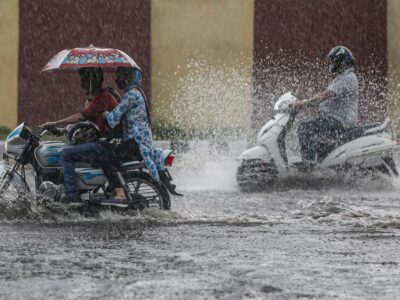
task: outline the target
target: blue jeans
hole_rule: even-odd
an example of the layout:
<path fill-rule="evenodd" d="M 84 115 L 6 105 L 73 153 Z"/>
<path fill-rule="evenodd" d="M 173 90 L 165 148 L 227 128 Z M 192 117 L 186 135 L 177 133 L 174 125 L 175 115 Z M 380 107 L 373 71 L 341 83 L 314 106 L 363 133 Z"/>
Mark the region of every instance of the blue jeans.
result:
<path fill-rule="evenodd" d="M 298 132 L 303 161 L 315 161 L 317 158 L 318 148 L 322 143 L 326 148 L 336 143 L 337 139 L 339 133 L 344 130 L 343 125 L 337 120 L 333 118 L 326 116 L 321 116 L 315 119 L 305 121 L 300 124 Z"/>
<path fill-rule="evenodd" d="M 67 198 L 76 198 L 80 197 L 77 185 L 77 181 L 74 163 L 77 162 L 89 162 L 87 163 L 99 162 L 100 157 L 105 153 L 107 149 L 100 144 L 96 142 L 92 142 L 88 143 L 82 144 L 66 147 L 61 153 L 61 157 L 60 162 L 62 168 L 64 181 L 65 193 Z"/>

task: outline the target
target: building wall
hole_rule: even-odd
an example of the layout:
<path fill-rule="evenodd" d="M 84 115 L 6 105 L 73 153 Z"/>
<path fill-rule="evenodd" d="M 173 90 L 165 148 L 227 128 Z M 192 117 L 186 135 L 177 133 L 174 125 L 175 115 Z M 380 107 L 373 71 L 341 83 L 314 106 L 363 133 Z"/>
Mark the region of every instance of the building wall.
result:
<path fill-rule="evenodd" d="M 164 122 L 176 124 L 185 129 L 195 127 L 203 129 L 208 129 L 217 127 L 232 128 L 248 128 L 250 124 L 252 90 L 251 86 L 252 76 L 253 25 L 254 0 L 168 0 L 152 0 L 151 4 L 152 24 L 152 75 L 153 113 L 155 122 Z"/>
<path fill-rule="evenodd" d="M 77 111 L 85 99 L 76 74 L 44 74 L 39 72 L 52 55 L 62 49 L 93 44 L 97 46 L 110 46 L 123 49 L 135 59 L 145 72 L 144 85 L 147 93 L 153 100 L 152 115 L 155 122 L 177 123 L 186 127 L 196 126 L 249 127 L 251 116 L 264 115 L 278 95 L 290 89 L 301 97 L 306 97 L 324 86 L 329 80 L 326 75 L 325 55 L 333 45 L 343 44 L 352 49 L 357 60 L 357 69 L 362 78 L 361 112 L 362 120 L 366 121 L 370 116 L 383 115 L 386 110 L 386 83 L 380 79 L 389 74 L 388 91 L 391 111 L 399 111 L 400 55 L 400 0 L 308 0 L 218 0 L 146 0 L 142 1 L 114 0 L 77 1 L 73 0 L 8 0 L 0 2 L 0 61 L 2 68 L 0 75 L 0 125 L 11 127 L 24 120 L 34 126 L 46 120 L 53 120 Z M 113 78 L 109 73 L 106 77 L 107 85 L 113 85 Z"/>
<path fill-rule="evenodd" d="M 398 114 L 400 110 L 400 1 L 396 0 L 387 0 L 387 32 L 388 40 L 387 38 L 388 62 L 389 92 L 389 105 L 391 114 L 390 115 L 393 126 L 394 129 L 399 130 L 400 128 L 400 122 Z"/>
<path fill-rule="evenodd" d="M 0 64 L 1 68 L 0 77 L 0 126 L 6 126 L 12 129 L 17 124 L 17 96 L 18 76 L 17 72 L 18 68 L 18 45 L 19 41 L 18 37 L 19 23 L 19 5 L 18 0 L 0 1 Z"/>
<path fill-rule="evenodd" d="M 88 46 L 92 44 L 99 47 L 112 47 L 121 49 L 134 58 L 144 72 L 144 88 L 149 98 L 151 92 L 150 39 L 150 0 L 133 1 L 129 0 L 92 0 L 88 1 L 64 0 L 20 0 L 20 32 L 19 65 L 19 86 L 18 119 L 26 121 L 31 125 L 35 126 L 47 120 L 56 120 L 82 110 L 86 96 L 80 86 L 78 74 L 74 73 L 41 73 L 40 71 L 51 57 L 61 50 L 71 48 Z M 106 85 L 113 85 L 114 74 L 106 74 Z"/>

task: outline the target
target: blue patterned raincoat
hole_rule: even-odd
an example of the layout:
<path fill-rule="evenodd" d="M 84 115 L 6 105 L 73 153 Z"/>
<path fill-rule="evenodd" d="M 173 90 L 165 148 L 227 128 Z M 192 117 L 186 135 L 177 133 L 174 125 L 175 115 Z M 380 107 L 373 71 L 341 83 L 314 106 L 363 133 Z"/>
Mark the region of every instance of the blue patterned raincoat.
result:
<path fill-rule="evenodd" d="M 164 166 L 162 151 L 158 149 L 154 148 L 152 135 L 147 114 L 145 99 L 139 90 L 135 86 L 131 85 L 125 89 L 125 93 L 117 107 L 116 106 L 112 112 L 106 112 L 106 118 L 109 126 L 113 128 L 121 122 L 122 122 L 123 134 L 122 138 L 124 142 L 133 138 L 137 142 L 139 149 L 151 176 L 154 180 L 159 181 L 158 171 L 163 170 Z"/>

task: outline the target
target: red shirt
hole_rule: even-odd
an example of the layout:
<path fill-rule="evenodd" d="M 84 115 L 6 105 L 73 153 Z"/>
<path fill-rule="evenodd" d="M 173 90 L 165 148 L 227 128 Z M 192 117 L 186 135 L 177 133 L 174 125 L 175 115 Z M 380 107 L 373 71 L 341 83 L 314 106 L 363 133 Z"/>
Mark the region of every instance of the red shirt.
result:
<path fill-rule="evenodd" d="M 89 106 L 81 114 L 88 120 L 96 124 L 100 130 L 103 136 L 108 127 L 106 122 L 102 115 L 103 112 L 108 111 L 112 111 L 118 104 L 118 102 L 113 95 L 108 92 L 104 90 L 104 91 L 91 100 Z"/>

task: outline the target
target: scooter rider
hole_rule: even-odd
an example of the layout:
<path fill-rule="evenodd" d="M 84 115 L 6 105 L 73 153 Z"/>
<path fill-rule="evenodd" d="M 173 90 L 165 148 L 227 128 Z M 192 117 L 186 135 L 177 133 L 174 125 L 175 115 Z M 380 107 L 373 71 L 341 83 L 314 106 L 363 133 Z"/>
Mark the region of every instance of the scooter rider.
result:
<path fill-rule="evenodd" d="M 158 183 L 160 181 L 159 172 L 163 175 L 164 164 L 161 150 L 155 148 L 153 142 L 149 112 L 145 96 L 141 88 L 142 73 L 138 68 L 119 67 L 116 72 L 116 85 L 126 93 L 121 97 L 121 101 L 114 110 L 103 114 L 108 124 L 112 128 L 116 127 L 120 122 L 122 125 L 122 138 L 123 144 L 121 148 L 133 152 L 138 149 L 153 180 Z M 116 187 L 116 194 L 114 198 L 105 199 L 102 203 L 104 205 L 124 206 L 127 205 L 126 197 L 120 183 L 116 179 L 113 183 Z M 107 176 L 110 181 L 117 176 Z"/>
<path fill-rule="evenodd" d="M 330 61 L 330 71 L 336 76 L 326 90 L 319 93 L 311 98 L 296 102 L 293 106 L 295 110 L 310 105 L 319 105 L 319 116 L 314 119 L 305 121 L 300 124 L 298 132 L 303 161 L 304 163 L 315 164 L 318 158 L 316 157 L 318 144 L 322 139 L 326 139 L 330 143 L 334 143 L 338 133 L 342 131 L 346 128 L 355 125 L 358 121 L 358 106 L 359 94 L 358 81 L 354 69 L 354 58 L 350 50 L 343 46 L 337 46 L 330 50 L 328 57 Z"/>
<path fill-rule="evenodd" d="M 85 104 L 85 109 L 81 112 L 72 115 L 66 118 L 52 122 L 47 122 L 41 125 L 42 128 L 50 128 L 63 127 L 66 125 L 88 120 L 96 124 L 100 130 L 101 134 L 105 136 L 107 132 L 108 128 L 107 124 L 102 116 L 102 112 L 110 111 L 116 107 L 118 103 L 117 96 L 108 90 L 103 90 L 103 70 L 100 68 L 80 68 L 79 72 L 82 88 L 86 90 L 86 94 L 89 98 Z M 106 176 L 108 172 L 107 163 L 102 163 L 101 157 L 107 149 L 97 142 L 91 142 L 70 146 L 62 150 L 60 163 L 62 167 L 64 182 L 66 201 L 71 206 L 80 205 L 82 204 L 77 186 L 74 163 L 79 161 L 90 162 L 99 162 Z"/>

